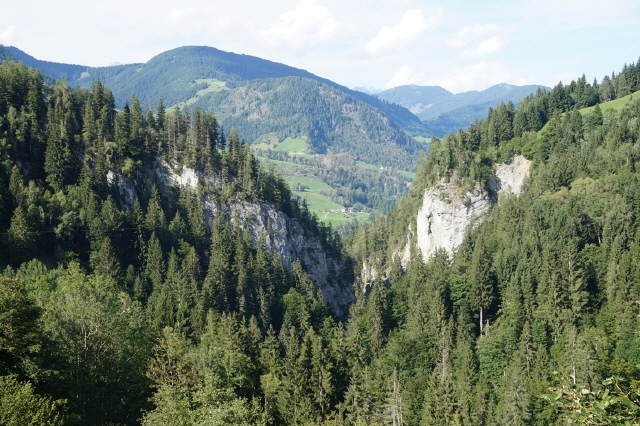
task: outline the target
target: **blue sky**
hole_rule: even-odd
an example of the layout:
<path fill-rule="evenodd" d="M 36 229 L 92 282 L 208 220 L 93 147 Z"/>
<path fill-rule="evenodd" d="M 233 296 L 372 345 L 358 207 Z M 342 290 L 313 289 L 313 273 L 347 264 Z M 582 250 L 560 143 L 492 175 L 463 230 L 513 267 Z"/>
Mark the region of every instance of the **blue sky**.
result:
<path fill-rule="evenodd" d="M 453 92 L 483 89 L 498 83 L 555 85 L 560 80 L 567 83 L 585 73 L 589 81 L 620 70 L 624 63 L 635 62 L 640 58 L 640 2 L 633 0 L 549 0 L 523 1 L 324 0 L 218 1 L 205 0 L 167 1 L 105 0 L 77 1 L 24 0 L 3 8 L 0 17 L 0 43 L 15 46 L 39 59 L 95 66 L 146 61 L 163 51 L 186 45 L 206 45 L 229 51 L 252 55 L 298 67 L 350 87 L 362 86 L 383 89 L 405 84 L 440 85 Z"/>

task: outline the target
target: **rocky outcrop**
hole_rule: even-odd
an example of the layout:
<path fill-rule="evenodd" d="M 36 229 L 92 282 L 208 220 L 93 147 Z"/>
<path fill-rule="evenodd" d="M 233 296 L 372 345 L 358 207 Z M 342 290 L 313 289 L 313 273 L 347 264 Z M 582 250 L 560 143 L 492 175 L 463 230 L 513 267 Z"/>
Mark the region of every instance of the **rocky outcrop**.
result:
<path fill-rule="evenodd" d="M 204 206 L 207 222 L 209 226 L 216 215 L 223 214 L 242 229 L 248 229 L 255 245 L 262 239 L 269 249 L 281 256 L 285 267 L 291 270 L 294 260 L 299 259 L 311 280 L 322 292 L 324 300 L 339 317 L 346 317 L 349 305 L 355 301 L 355 295 L 352 284 L 342 279 L 345 275 L 339 256 L 331 256 L 324 249 L 319 239 L 305 231 L 298 221 L 264 203 L 237 202 L 230 204 L 219 203 L 210 197 L 206 197 Z M 195 190 L 203 178 L 194 170 L 183 166 L 178 174 L 165 162 L 158 159 L 154 164 L 154 176 L 140 184 L 149 189 L 155 183 L 161 193 L 166 194 L 173 187 Z M 137 196 L 134 182 L 120 174 L 109 171 L 107 176 L 108 184 L 113 188 L 117 188 L 124 206 L 129 209 L 133 208 Z"/>
<path fill-rule="evenodd" d="M 469 226 L 478 221 L 487 214 L 491 207 L 492 203 L 489 193 L 478 186 L 467 192 L 463 198 L 455 195 L 456 190 L 452 184 L 442 184 L 441 186 L 427 189 L 424 194 L 422 207 L 418 210 L 416 230 L 417 238 L 417 246 L 422 255 L 423 259 L 427 260 L 433 256 L 438 249 L 445 249 L 451 256 L 462 242 L 465 233 Z"/>
<path fill-rule="evenodd" d="M 113 188 L 117 188 L 117 191 L 120 195 L 120 199 L 124 207 L 128 209 L 132 209 L 137 198 L 135 186 L 132 180 L 127 178 L 121 174 L 117 174 L 112 171 L 107 171 L 107 184 Z"/>
<path fill-rule="evenodd" d="M 328 255 L 319 239 L 307 233 L 298 221 L 264 203 L 237 202 L 230 204 L 220 203 L 208 196 L 205 200 L 205 214 L 209 227 L 216 215 L 222 214 L 230 218 L 231 222 L 238 225 L 242 229 L 248 229 L 255 245 L 262 239 L 269 249 L 281 256 L 285 267 L 291 269 L 293 262 L 299 259 L 308 275 L 317 287 L 321 289 L 325 301 L 338 316 L 346 316 L 350 304 L 356 300 L 352 285 L 341 280 L 343 266 L 338 258 Z M 184 166 L 177 175 L 165 162 L 157 162 L 155 168 L 158 183 L 163 191 L 173 186 L 190 189 L 196 189 L 201 178 L 193 169 Z"/>
<path fill-rule="evenodd" d="M 209 198 L 205 203 L 205 211 L 209 225 L 216 215 L 222 214 L 230 218 L 231 222 L 240 226 L 243 230 L 248 229 L 255 244 L 262 239 L 270 250 L 280 255 L 285 266 L 290 270 L 295 259 L 299 259 L 308 275 L 311 279 L 322 292 L 325 303 L 330 306 L 338 316 L 346 316 L 350 304 L 356 300 L 352 285 L 339 280 L 342 275 L 342 266 L 339 260 L 327 254 L 319 239 L 306 233 L 298 221 L 277 210 L 266 204 L 258 203 L 237 202 L 229 205 L 219 204 Z"/>
<path fill-rule="evenodd" d="M 448 182 L 442 182 L 434 187 L 425 190 L 422 205 L 417 213 L 416 232 L 416 244 L 424 260 L 428 260 L 438 249 L 444 249 L 452 256 L 460 245 L 468 228 L 478 223 L 484 218 L 496 201 L 505 196 L 519 195 L 530 170 L 531 162 L 522 156 L 515 156 L 509 164 L 496 164 L 493 177 L 489 185 L 490 191 L 477 186 L 460 195 L 456 186 Z M 408 250 L 410 238 L 408 238 L 402 257 L 404 264 Z"/>
<path fill-rule="evenodd" d="M 522 189 L 524 183 L 529 174 L 531 165 L 531 161 L 522 156 L 515 156 L 510 163 L 500 163 L 495 166 L 495 180 L 499 186 L 495 189 L 500 196 L 509 195 L 519 195 Z"/>

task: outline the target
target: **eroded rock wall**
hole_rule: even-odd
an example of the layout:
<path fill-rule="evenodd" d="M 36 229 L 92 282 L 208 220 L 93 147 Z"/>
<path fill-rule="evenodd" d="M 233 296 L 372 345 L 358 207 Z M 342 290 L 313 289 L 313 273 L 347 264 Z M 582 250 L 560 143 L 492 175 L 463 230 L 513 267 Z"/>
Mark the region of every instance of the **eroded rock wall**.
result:
<path fill-rule="evenodd" d="M 444 249 L 452 256 L 462 242 L 466 231 L 471 226 L 478 223 L 486 216 L 497 199 L 506 196 L 519 195 L 530 172 L 531 161 L 521 156 L 515 156 L 510 163 L 500 163 L 495 165 L 493 178 L 489 185 L 495 193 L 491 193 L 478 185 L 462 195 L 458 194 L 458 189 L 454 184 L 442 182 L 434 187 L 425 190 L 422 206 L 418 212 L 416 227 L 417 245 L 425 261 L 432 257 L 438 249 Z"/>
<path fill-rule="evenodd" d="M 207 196 L 204 207 L 209 227 L 216 215 L 223 214 L 242 229 L 248 229 L 255 245 L 262 239 L 269 249 L 281 256 L 285 266 L 290 270 L 295 259 L 300 260 L 310 278 L 322 292 L 325 302 L 340 316 L 346 316 L 350 304 L 356 300 L 352 285 L 341 278 L 345 276 L 339 256 L 328 254 L 319 239 L 306 233 L 298 221 L 264 203 L 237 202 L 230 204 L 219 203 Z M 168 165 L 159 161 L 156 166 L 156 175 L 160 184 L 166 187 L 176 186 L 193 190 L 199 185 L 201 177 L 193 170 L 187 167 L 182 168 L 180 174 L 174 173 Z"/>

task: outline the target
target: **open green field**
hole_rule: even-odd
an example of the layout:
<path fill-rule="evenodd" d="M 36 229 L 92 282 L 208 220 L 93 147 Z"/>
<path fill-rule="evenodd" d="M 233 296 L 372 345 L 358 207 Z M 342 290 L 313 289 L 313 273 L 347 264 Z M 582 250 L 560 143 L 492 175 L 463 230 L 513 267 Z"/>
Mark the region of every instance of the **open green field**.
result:
<path fill-rule="evenodd" d="M 271 150 L 279 152 L 286 152 L 290 155 L 306 155 L 307 145 L 305 138 L 293 138 L 289 137 L 282 141 L 281 143 L 275 135 L 266 135 L 259 138 L 259 143 L 252 144 L 253 148 L 265 150 Z"/>
<path fill-rule="evenodd" d="M 195 79 L 196 84 L 200 84 L 205 83 L 210 86 L 197 92 L 198 97 L 208 93 L 217 92 L 224 90 L 228 90 L 227 85 L 226 87 L 226 82 L 222 81 L 213 78 L 209 78 L 205 79 Z"/>
<path fill-rule="evenodd" d="M 276 165 L 276 169 L 282 173 L 287 183 L 295 194 L 302 199 L 306 200 L 307 205 L 310 211 L 316 215 L 318 219 L 333 226 L 350 222 L 356 219 L 361 223 L 369 222 L 370 214 L 361 212 L 353 213 L 342 213 L 343 206 L 334 202 L 328 194 L 335 192 L 334 188 L 324 182 L 319 178 L 315 176 L 304 174 L 306 166 L 275 160 L 268 160 Z"/>
<path fill-rule="evenodd" d="M 214 92 L 218 92 L 224 90 L 228 90 L 226 82 L 211 78 L 205 79 L 196 79 L 195 82 L 197 84 L 201 84 L 205 83 L 209 86 L 196 92 L 196 96 L 193 97 L 184 102 L 179 103 L 178 106 L 183 107 L 192 105 L 198 101 L 198 99 L 206 94 Z"/>
<path fill-rule="evenodd" d="M 401 175 L 413 180 L 415 180 L 416 174 L 417 173 L 409 171 L 401 170 L 397 170 L 397 173 L 401 174 Z"/>
<path fill-rule="evenodd" d="M 270 134 L 263 135 L 258 138 L 259 143 L 252 143 L 252 148 L 267 150 L 268 149 L 273 150 L 279 141 L 278 136 L 274 133 Z"/>
<path fill-rule="evenodd" d="M 271 163 L 275 166 L 277 171 L 279 172 L 286 178 L 291 175 L 299 173 L 304 170 L 305 166 L 292 163 L 284 161 L 276 160 L 258 156 L 257 158 L 262 162 L 268 167 L 268 164 Z"/>
<path fill-rule="evenodd" d="M 263 157 L 258 157 L 267 167 L 270 163 L 282 175 L 294 194 L 300 198 L 305 200 L 310 211 L 316 215 L 320 221 L 335 226 L 357 222 L 361 224 L 369 222 L 372 214 L 363 212 L 343 213 L 342 209 L 346 207 L 333 201 L 332 197 L 338 190 L 327 183 L 313 173 L 318 171 L 312 166 L 287 161 L 270 159 Z M 306 147 L 306 141 L 302 139 L 289 138 L 283 142 L 277 143 L 277 141 L 269 140 L 269 135 L 265 135 L 262 143 L 253 145 L 254 148 L 269 149 L 283 152 L 287 152 L 291 155 L 307 155 L 302 152 Z M 383 171 L 380 167 L 361 161 L 356 161 L 356 165 L 360 168 L 371 170 L 381 175 Z M 397 173 L 410 178 L 416 177 L 414 172 L 398 170 Z"/>
<path fill-rule="evenodd" d="M 303 153 L 307 150 L 307 145 L 305 140 L 301 138 L 294 138 L 288 137 L 283 141 L 276 145 L 274 149 L 276 151 L 282 152 L 297 153 Z"/>
<path fill-rule="evenodd" d="M 340 211 L 343 207 L 332 200 L 326 193 L 333 193 L 336 190 L 315 176 L 307 176 L 300 174 L 294 174 L 286 177 L 286 181 L 295 194 L 301 198 L 305 199 L 310 210 L 317 215 L 319 219 L 324 220 L 323 218 L 332 211 Z M 321 190 L 325 193 L 320 193 Z"/>
<path fill-rule="evenodd" d="M 621 108 L 627 104 L 633 99 L 637 99 L 640 95 L 640 90 L 633 93 L 624 97 L 607 102 L 599 104 L 602 112 L 604 113 L 609 110 L 617 110 Z M 594 106 L 591 107 L 583 108 L 579 110 L 581 114 L 589 113 L 596 107 Z M 538 132 L 538 137 L 540 137 L 542 133 L 548 126 L 548 121 Z M 563 117 L 566 114 L 562 114 Z"/>
<path fill-rule="evenodd" d="M 640 91 L 636 91 L 636 92 L 621 98 L 600 104 L 600 108 L 604 114 L 607 110 L 617 110 L 621 108 L 625 105 L 630 102 L 631 99 L 637 99 L 640 95 Z M 585 108 L 579 110 L 583 114 L 591 111 L 595 108 L 592 107 Z"/>
<path fill-rule="evenodd" d="M 323 217 L 318 217 L 326 223 L 331 223 L 332 227 L 343 223 L 347 223 L 352 221 L 356 218 L 359 223 L 367 223 L 370 219 L 370 213 L 359 212 L 355 213 L 328 213 Z"/>
<path fill-rule="evenodd" d="M 379 167 L 372 164 L 366 163 L 362 161 L 356 161 L 356 165 L 360 167 L 366 168 L 378 172 L 376 173 L 381 173 L 382 171 Z"/>
<path fill-rule="evenodd" d="M 290 187 L 295 190 L 300 187 L 304 187 L 304 190 L 300 192 L 312 192 L 329 191 L 333 192 L 335 189 L 318 178 L 314 176 L 309 176 L 298 174 L 288 176 L 285 178 Z"/>
<path fill-rule="evenodd" d="M 307 204 L 310 210 L 314 212 L 321 220 L 324 215 L 332 210 L 340 211 L 343 207 L 339 205 L 332 201 L 330 197 L 319 193 L 313 192 L 298 192 L 294 191 L 294 193 L 307 201 Z"/>

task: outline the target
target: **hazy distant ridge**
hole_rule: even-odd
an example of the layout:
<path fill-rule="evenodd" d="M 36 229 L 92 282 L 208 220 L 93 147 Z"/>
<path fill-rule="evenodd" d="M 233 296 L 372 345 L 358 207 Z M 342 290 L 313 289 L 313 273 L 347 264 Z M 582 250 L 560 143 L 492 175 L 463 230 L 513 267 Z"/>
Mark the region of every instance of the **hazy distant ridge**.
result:
<path fill-rule="evenodd" d="M 486 117 L 489 108 L 497 106 L 501 102 L 512 102 L 517 105 L 520 100 L 545 86 L 535 85 L 518 86 L 502 83 L 481 91 L 471 91 L 454 94 L 439 86 L 429 86 L 407 85 L 389 89 L 376 93 L 377 97 L 386 101 L 400 105 L 408 109 L 423 121 L 431 133 L 440 136 L 467 127 L 473 120 Z"/>

